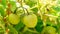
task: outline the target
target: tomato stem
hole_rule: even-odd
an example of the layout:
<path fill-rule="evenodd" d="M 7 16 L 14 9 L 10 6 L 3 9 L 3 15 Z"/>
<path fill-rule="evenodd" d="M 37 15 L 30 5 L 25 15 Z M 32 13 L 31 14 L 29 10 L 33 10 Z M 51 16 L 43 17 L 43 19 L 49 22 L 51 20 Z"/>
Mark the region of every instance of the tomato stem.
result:
<path fill-rule="evenodd" d="M 27 13 L 28 16 L 29 14 L 29 13 L 27 9 L 25 7 L 25 9 Z"/>
<path fill-rule="evenodd" d="M 28 32 L 39 33 L 37 31 L 29 29 L 27 26 L 25 26 L 23 32 L 30 31 Z"/>
<path fill-rule="evenodd" d="M 23 32 L 26 32 L 28 28 L 26 25 L 23 30 Z"/>
<path fill-rule="evenodd" d="M 28 29 L 29 32 L 38 33 L 38 32 L 34 30 Z"/>
<path fill-rule="evenodd" d="M 16 14 L 16 12 L 19 7 L 14 10 L 14 14 Z"/>
<path fill-rule="evenodd" d="M 25 11 L 23 5 L 23 0 L 21 0 L 21 6 L 23 9 L 25 15 Z"/>

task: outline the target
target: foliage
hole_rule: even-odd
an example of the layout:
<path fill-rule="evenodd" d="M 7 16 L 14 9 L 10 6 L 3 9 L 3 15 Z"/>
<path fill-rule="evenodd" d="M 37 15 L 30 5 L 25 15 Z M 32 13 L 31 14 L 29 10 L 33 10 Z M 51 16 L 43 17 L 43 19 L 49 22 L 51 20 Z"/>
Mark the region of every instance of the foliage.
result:
<path fill-rule="evenodd" d="M 0 34 L 60 34 L 60 0 L 0 0 Z"/>

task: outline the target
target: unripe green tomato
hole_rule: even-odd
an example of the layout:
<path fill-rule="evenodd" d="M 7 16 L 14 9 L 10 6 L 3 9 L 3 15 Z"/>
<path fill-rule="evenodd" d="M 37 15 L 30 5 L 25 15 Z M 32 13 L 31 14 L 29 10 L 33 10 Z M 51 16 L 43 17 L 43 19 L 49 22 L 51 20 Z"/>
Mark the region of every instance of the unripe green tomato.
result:
<path fill-rule="evenodd" d="M 35 14 L 32 14 L 24 16 L 23 21 L 23 22 L 26 26 L 30 28 L 34 28 L 37 24 L 37 16 Z"/>
<path fill-rule="evenodd" d="M 56 34 L 56 29 L 53 27 L 49 26 L 47 27 L 44 29 L 43 30 L 45 31 L 42 31 L 42 34 Z"/>
<path fill-rule="evenodd" d="M 20 17 L 18 15 L 14 14 L 11 13 L 9 16 L 9 22 L 12 24 L 18 24 L 20 20 Z"/>

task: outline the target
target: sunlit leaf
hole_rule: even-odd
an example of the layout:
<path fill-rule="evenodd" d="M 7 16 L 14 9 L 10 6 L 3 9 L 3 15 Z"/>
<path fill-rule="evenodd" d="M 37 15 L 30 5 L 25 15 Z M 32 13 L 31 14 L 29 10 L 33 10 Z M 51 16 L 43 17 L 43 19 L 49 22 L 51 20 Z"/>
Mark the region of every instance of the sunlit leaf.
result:
<path fill-rule="evenodd" d="M 2 0 L 1 4 L 2 4 L 5 9 L 6 7 L 6 0 Z"/>
<path fill-rule="evenodd" d="M 10 1 L 11 6 L 12 4 L 11 11 L 13 11 L 13 13 L 16 8 L 16 2 L 12 1 Z"/>

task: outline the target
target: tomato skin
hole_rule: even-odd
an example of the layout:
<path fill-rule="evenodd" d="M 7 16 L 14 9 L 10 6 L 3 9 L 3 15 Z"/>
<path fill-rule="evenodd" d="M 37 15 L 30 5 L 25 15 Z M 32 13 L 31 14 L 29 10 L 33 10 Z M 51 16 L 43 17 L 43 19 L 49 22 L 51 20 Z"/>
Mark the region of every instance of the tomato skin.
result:
<path fill-rule="evenodd" d="M 20 17 L 18 15 L 14 14 L 11 13 L 9 16 L 9 22 L 12 24 L 18 24 L 20 20 Z"/>
<path fill-rule="evenodd" d="M 26 26 L 30 28 L 34 28 L 37 24 L 37 16 L 34 14 L 30 15 L 28 15 L 24 16 L 23 21 L 23 22 Z"/>
<path fill-rule="evenodd" d="M 48 26 L 47 27 L 43 29 L 42 34 L 56 34 L 56 29 L 54 27 Z"/>

